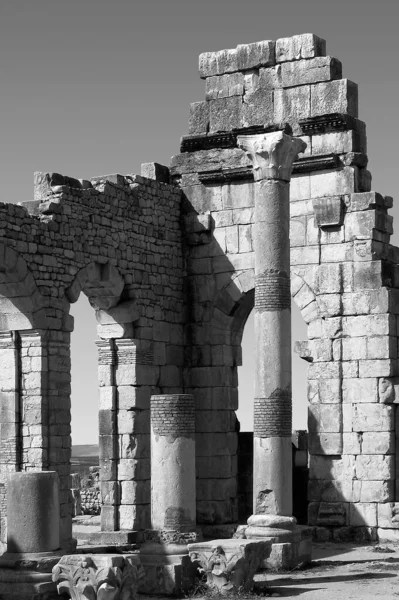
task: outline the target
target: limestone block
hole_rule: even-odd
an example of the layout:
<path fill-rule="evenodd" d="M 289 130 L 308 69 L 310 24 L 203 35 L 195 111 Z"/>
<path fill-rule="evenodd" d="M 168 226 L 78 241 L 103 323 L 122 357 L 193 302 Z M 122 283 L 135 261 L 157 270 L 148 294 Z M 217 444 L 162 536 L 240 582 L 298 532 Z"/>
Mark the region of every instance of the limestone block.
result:
<path fill-rule="evenodd" d="M 359 361 L 355 360 L 356 361 L 343 361 L 342 363 L 342 367 L 341 372 L 343 380 L 344 379 L 349 378 L 347 379 L 355 378 L 359 377 Z"/>
<path fill-rule="evenodd" d="M 124 323 L 127 324 L 137 320 L 140 316 L 140 310 L 135 301 L 127 301 L 121 303 L 117 306 L 106 311 L 100 309 L 96 310 L 96 316 L 97 322 L 101 325 L 116 325 Z"/>
<path fill-rule="evenodd" d="M 385 502 L 392 502 L 394 499 L 394 481 L 360 481 L 360 490 L 359 501 L 363 503 L 378 502 L 378 503 Z"/>
<path fill-rule="evenodd" d="M 247 44 L 237 45 L 237 61 L 238 69 L 241 71 L 262 67 L 266 67 L 275 63 L 275 42 L 268 40 Z"/>
<path fill-rule="evenodd" d="M 343 444 L 342 433 L 324 433 L 324 428 L 321 432 L 317 433 L 309 433 L 309 450 L 312 455 L 337 455 L 342 454 Z"/>
<path fill-rule="evenodd" d="M 120 485 L 121 487 L 121 505 L 143 504 L 149 504 L 151 500 L 151 488 L 150 481 L 121 481 Z"/>
<path fill-rule="evenodd" d="M 276 41 L 276 62 L 278 63 L 288 61 L 296 61 L 307 58 L 313 58 L 317 56 L 325 56 L 326 48 L 326 41 L 323 39 L 313 34 L 303 34 L 285 38 L 281 38 Z"/>
<path fill-rule="evenodd" d="M 120 481 L 133 480 L 146 480 L 150 478 L 150 459 L 118 459 L 118 478 Z"/>
<path fill-rule="evenodd" d="M 331 171 L 327 172 L 323 171 L 315 172 L 310 176 L 310 198 L 334 197 L 354 192 L 356 185 L 356 168 L 352 167 L 345 167 L 338 171 Z"/>
<path fill-rule="evenodd" d="M 342 318 L 342 332 L 344 336 L 353 337 L 374 336 L 389 335 L 390 333 L 394 334 L 393 326 L 393 322 L 389 314 L 379 314 L 377 315 L 351 316 Z"/>
<path fill-rule="evenodd" d="M 210 77 L 206 79 L 206 100 L 212 100 L 220 98 L 225 98 L 233 96 L 242 96 L 244 93 L 244 73 L 233 73 L 219 76 Z"/>
<path fill-rule="evenodd" d="M 117 387 L 118 405 L 118 409 L 122 410 L 139 409 L 149 409 L 150 406 L 151 386 L 142 386 L 120 385 Z"/>
<path fill-rule="evenodd" d="M 216 411 L 216 410 L 209 411 L 203 410 L 196 410 L 195 417 L 195 429 L 196 433 L 207 432 L 228 432 L 234 430 L 234 424 L 231 411 L 223 410 Z"/>
<path fill-rule="evenodd" d="M 133 323 L 118 323 L 111 325 L 102 325 L 100 323 L 97 327 L 97 331 L 98 335 L 101 339 L 129 338 L 133 338 Z"/>
<path fill-rule="evenodd" d="M 397 504 L 393 502 L 389 502 L 387 503 L 380 503 L 377 505 L 378 521 L 378 526 L 385 529 L 399 529 L 399 521 L 397 515 Z"/>
<path fill-rule="evenodd" d="M 116 481 L 117 477 L 117 461 L 110 459 L 100 459 L 100 481 Z"/>
<path fill-rule="evenodd" d="M 390 455 L 357 455 L 355 467 L 356 474 L 356 478 L 360 480 L 375 481 L 395 480 L 395 469 L 394 456 Z"/>
<path fill-rule="evenodd" d="M 149 433 L 150 429 L 149 412 L 148 410 L 135 409 L 127 410 L 119 409 L 117 413 L 117 430 L 119 434 L 140 434 Z"/>
<path fill-rule="evenodd" d="M 395 361 L 391 360 L 379 360 L 376 359 L 372 360 L 359 360 L 359 377 L 388 377 L 393 374 L 394 370 L 396 366 Z"/>
<path fill-rule="evenodd" d="M 150 505 L 141 504 L 139 505 L 121 505 L 118 507 L 119 527 L 120 530 L 135 530 L 148 529 L 150 525 Z"/>
<path fill-rule="evenodd" d="M 345 277 L 345 261 L 350 272 L 352 266 L 349 261 L 353 261 L 353 243 L 340 244 L 332 243 L 334 244 L 321 245 L 320 250 L 320 259 L 321 263 L 342 263 L 342 275 L 343 288 L 345 291 L 350 283 L 349 289 L 352 289 L 352 278 Z"/>
<path fill-rule="evenodd" d="M 311 202 L 309 199 L 311 195 L 310 192 L 310 176 L 306 174 L 304 175 L 294 175 L 291 177 L 290 188 L 290 213 L 291 217 L 313 214 L 313 207 Z"/>
<path fill-rule="evenodd" d="M 235 454 L 237 450 L 237 434 L 235 433 L 202 433 L 196 434 L 196 457 L 212 457 Z"/>
<path fill-rule="evenodd" d="M 196 457 L 196 471 L 198 480 L 202 478 L 206 480 L 209 478 L 229 478 L 234 476 L 232 456 L 228 455 L 221 455 L 223 456 L 201 457 Z"/>
<path fill-rule="evenodd" d="M 375 313 L 385 313 L 389 312 L 390 291 L 385 288 L 378 290 L 365 290 L 361 292 L 356 292 L 344 293 L 342 296 L 342 311 L 344 315 L 357 315 Z"/>
<path fill-rule="evenodd" d="M 335 379 L 328 379 L 320 378 L 322 379 L 312 380 L 308 379 L 308 401 L 311 403 L 321 403 L 332 404 L 341 402 L 341 388 L 342 380 L 337 378 Z"/>
<path fill-rule="evenodd" d="M 363 337 L 352 338 L 344 338 L 341 340 L 342 348 L 342 360 L 347 361 L 362 359 L 367 359 L 367 338 Z"/>
<path fill-rule="evenodd" d="M 350 504 L 349 509 L 349 524 L 353 526 L 360 526 L 365 525 L 371 527 L 377 526 L 377 505 L 374 503 L 367 503 L 359 502 Z"/>
<path fill-rule="evenodd" d="M 224 500 L 230 497 L 235 497 L 237 493 L 237 481 L 235 477 L 231 478 L 215 479 L 196 479 L 196 496 L 198 501 L 207 500 Z"/>
<path fill-rule="evenodd" d="M 346 379 L 342 380 L 342 402 L 347 403 L 363 403 L 361 402 L 369 403 L 378 402 L 378 392 L 377 394 L 378 380 L 375 378 L 357 378 L 355 379 Z M 362 340 L 365 338 L 356 338 Z"/>
<path fill-rule="evenodd" d="M 379 379 L 379 386 L 378 393 L 380 402 L 385 404 L 394 403 L 398 403 L 399 393 L 399 377 L 388 378 L 383 378 Z"/>
<path fill-rule="evenodd" d="M 329 56 L 325 57 L 318 57 L 308 60 L 301 60 L 293 62 L 286 62 L 281 65 L 281 78 L 283 87 L 289 87 L 339 79 L 342 77 L 342 64 L 336 59 Z"/>
<path fill-rule="evenodd" d="M 239 128 L 241 124 L 242 98 L 239 96 L 234 96 L 232 97 L 219 99 L 210 101 L 210 132 L 229 131 L 235 128 Z"/>
<path fill-rule="evenodd" d="M 199 55 L 199 67 L 200 77 L 204 79 L 211 76 L 238 71 L 237 54 L 237 49 L 227 49 L 215 52 L 206 52 Z"/>
<path fill-rule="evenodd" d="M 354 432 L 345 432 L 342 434 L 343 442 L 343 447 L 342 454 L 354 455 L 362 453 L 362 434 Z"/>
<path fill-rule="evenodd" d="M 306 246 L 306 218 L 303 217 L 299 219 L 290 219 L 290 242 L 291 246 Z"/>
<path fill-rule="evenodd" d="M 275 89 L 274 94 L 274 122 L 288 122 L 292 124 L 298 123 L 299 119 L 302 119 L 310 117 L 311 110 L 310 99 L 310 86 L 308 85 L 284 89 Z"/>
<path fill-rule="evenodd" d="M 252 165 L 249 159 L 242 149 L 234 148 L 226 149 L 214 148 L 216 149 L 206 150 L 195 152 L 178 154 L 172 157 L 170 171 L 172 176 L 177 175 L 207 171 L 217 169 L 223 169 L 245 167 L 251 167 Z M 198 182 L 187 185 L 198 185 Z"/>
<path fill-rule="evenodd" d="M 399 534 L 397 530 L 395 529 L 389 529 L 377 528 L 376 533 L 377 531 L 377 538 L 380 543 L 388 543 L 386 542 L 394 543 L 398 543 L 399 539 Z"/>
<path fill-rule="evenodd" d="M 212 390 L 212 394 L 211 405 L 213 410 L 238 410 L 238 389 L 229 387 L 213 387 Z"/>
<path fill-rule="evenodd" d="M 321 294 L 316 297 L 319 313 L 323 317 L 331 317 L 339 315 L 342 313 L 341 304 L 341 294 Z"/>
<path fill-rule="evenodd" d="M 342 501 L 351 502 L 353 498 L 352 481 L 344 481 L 314 480 L 310 480 L 308 487 L 308 500 L 311 502 L 338 502 Z"/>
<path fill-rule="evenodd" d="M 241 127 L 248 127 L 258 125 L 263 125 L 267 123 L 273 122 L 274 114 L 273 93 L 271 90 L 265 89 L 259 87 L 252 92 L 249 92 L 244 95 L 241 114 Z"/>
<path fill-rule="evenodd" d="M 100 411 L 103 410 L 110 411 L 115 410 L 116 406 L 116 386 L 104 386 L 99 388 L 99 407 Z"/>
<path fill-rule="evenodd" d="M 169 183 L 169 169 L 167 166 L 154 162 L 150 162 L 146 163 L 141 163 L 141 176 L 146 178 L 165 183 Z"/>
<path fill-rule="evenodd" d="M 340 266 L 339 264 L 322 264 L 318 267 L 316 289 L 319 294 L 331 294 L 339 292 L 342 290 L 342 278 Z"/>
<path fill-rule="evenodd" d="M 353 431 L 366 432 L 392 431 L 394 427 L 393 408 L 387 405 L 370 403 L 371 404 L 366 403 L 362 404 L 357 404 L 353 405 Z"/>
<path fill-rule="evenodd" d="M 291 265 L 300 265 L 319 264 L 319 247 L 295 247 L 291 249 Z"/>
<path fill-rule="evenodd" d="M 346 241 L 351 241 L 355 239 L 370 239 L 373 235 L 373 229 L 376 225 L 376 211 L 364 211 L 362 212 L 358 212 L 348 213 L 345 218 L 345 237 Z"/>
<path fill-rule="evenodd" d="M 342 433 L 342 423 L 341 406 L 338 404 L 310 404 L 308 408 L 308 428 L 310 433 L 316 432 L 329 433 L 327 432 L 336 433 Z"/>
<path fill-rule="evenodd" d="M 341 366 L 339 362 L 329 362 L 327 363 L 313 363 L 309 365 L 308 370 L 308 379 L 318 379 L 322 378 L 331 379 L 340 379 L 341 370 L 340 368 Z"/>
<path fill-rule="evenodd" d="M 228 209 L 251 208 L 255 206 L 255 186 L 250 183 L 239 183 L 233 182 L 223 186 L 221 192 L 223 209 Z"/>
<path fill-rule="evenodd" d="M 373 431 L 371 432 L 364 432 L 362 435 L 362 443 L 361 447 L 362 451 L 362 454 L 367 454 L 371 455 L 378 454 L 393 454 L 394 452 L 395 444 L 394 433 L 389 431 Z"/>
<path fill-rule="evenodd" d="M 316 116 L 334 113 L 343 113 L 348 114 L 354 117 L 358 117 L 358 85 L 349 80 L 345 79 L 341 79 L 336 81 L 318 83 L 312 86 L 311 97 L 311 117 Z"/>
<path fill-rule="evenodd" d="M 365 138 L 361 139 L 359 135 L 353 130 L 344 131 L 327 133 L 312 136 L 312 155 L 323 154 L 328 154 L 332 153 L 343 154 L 349 152 L 355 152 L 366 151 L 365 142 Z"/>
<path fill-rule="evenodd" d="M 120 503 L 119 483 L 115 481 L 102 481 L 100 484 L 101 496 L 101 500 L 102 504 L 109 505 L 116 505 Z"/>
<path fill-rule="evenodd" d="M 136 459 L 145 458 L 150 458 L 150 436 L 147 434 L 123 434 L 119 436 L 119 458 L 132 458 Z"/>
<path fill-rule="evenodd" d="M 367 262 L 356 262 L 353 266 L 353 291 L 361 291 L 369 289 L 380 289 L 385 284 L 382 269 L 381 261 L 375 261 Z M 380 332 L 381 334 L 386 332 Z"/>
<path fill-rule="evenodd" d="M 309 504 L 308 515 L 308 523 L 311 525 L 317 525 L 320 527 L 341 527 L 347 524 L 348 517 L 347 516 L 347 504 L 343 502 L 327 502 L 313 503 L 313 502 Z"/>
<path fill-rule="evenodd" d="M 100 428 L 99 443 L 99 456 L 100 460 L 105 459 L 116 459 L 117 455 L 117 446 L 118 438 L 116 435 L 112 435 L 102 434 Z"/>
<path fill-rule="evenodd" d="M 371 191 L 372 192 L 354 193 L 350 195 L 348 211 L 367 211 L 373 208 L 382 207 L 384 206 L 384 200 L 381 194 Z"/>
<path fill-rule="evenodd" d="M 340 458 L 325 456 L 310 456 L 310 464 L 309 479 L 338 480 L 342 480 L 344 475 L 348 480 L 354 478 L 355 474 L 355 457 L 348 455 L 344 455 Z"/>
<path fill-rule="evenodd" d="M 237 508 L 235 503 L 230 500 L 226 500 L 222 501 L 197 501 L 197 523 L 202 524 L 218 524 L 231 523 L 237 520 Z"/>
<path fill-rule="evenodd" d="M 307 217 L 306 236 L 306 245 L 312 245 L 321 243 L 321 230 L 317 226 L 315 222 L 315 218 L 313 217 Z"/>

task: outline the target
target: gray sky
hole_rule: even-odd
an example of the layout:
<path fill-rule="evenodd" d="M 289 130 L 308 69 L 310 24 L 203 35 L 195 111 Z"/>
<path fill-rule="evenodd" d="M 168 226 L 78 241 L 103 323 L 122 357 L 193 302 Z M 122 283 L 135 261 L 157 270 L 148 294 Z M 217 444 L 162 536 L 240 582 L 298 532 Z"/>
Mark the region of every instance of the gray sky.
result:
<path fill-rule="evenodd" d="M 359 84 L 360 118 L 367 122 L 369 167 L 373 175 L 373 189 L 382 193 L 395 195 L 397 157 L 393 152 L 394 140 L 398 138 L 399 54 L 397 30 L 399 6 L 397 0 L 352 0 L 329 2 L 322 0 L 276 0 L 272 1 L 200 0 L 0 0 L 0 64 L 1 88 L 0 111 L 0 155 L 1 201 L 17 202 L 33 198 L 33 171 L 54 171 L 79 178 L 117 172 L 126 173 L 139 172 L 141 162 L 153 161 L 168 164 L 171 156 L 179 151 L 179 137 L 187 133 L 188 103 L 204 99 L 204 85 L 197 74 L 198 54 L 260 40 L 284 37 L 311 31 L 327 40 L 327 52 L 343 62 L 343 75 Z M 73 372 L 73 443 L 96 443 L 97 432 L 96 355 L 92 342 L 96 335 L 94 315 L 84 297 L 72 308 L 76 321 L 72 350 Z M 298 359 L 294 364 L 294 427 L 306 427 L 305 378 L 307 365 Z M 245 382 L 242 405 L 250 404 L 251 369 L 243 367 L 239 378 Z M 294 337 L 303 339 L 306 333 L 298 313 L 294 319 Z M 251 364 L 250 335 L 245 331 L 244 360 L 247 366 Z M 244 430 L 252 421 L 240 411 Z M 399 222 L 397 203 L 392 212 Z"/>

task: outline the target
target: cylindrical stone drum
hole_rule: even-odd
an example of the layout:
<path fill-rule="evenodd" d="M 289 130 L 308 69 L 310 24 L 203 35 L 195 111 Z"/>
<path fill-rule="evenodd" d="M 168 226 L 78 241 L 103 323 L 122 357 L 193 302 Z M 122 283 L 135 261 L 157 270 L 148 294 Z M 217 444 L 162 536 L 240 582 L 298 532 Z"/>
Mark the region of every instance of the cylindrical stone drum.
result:
<path fill-rule="evenodd" d="M 44 471 L 40 472 L 32 471 L 30 472 L 18 472 L 10 474 L 8 482 L 7 495 L 7 551 L 11 553 L 26 553 L 49 552 L 58 550 L 60 546 L 59 539 L 60 520 L 59 497 L 59 481 L 57 473 L 53 471 Z"/>
<path fill-rule="evenodd" d="M 195 462 L 195 408 L 193 395 L 184 394 L 168 394 L 166 395 L 152 395 L 151 400 L 151 523 L 152 529 L 161 530 L 194 531 L 196 526 L 196 485 Z"/>

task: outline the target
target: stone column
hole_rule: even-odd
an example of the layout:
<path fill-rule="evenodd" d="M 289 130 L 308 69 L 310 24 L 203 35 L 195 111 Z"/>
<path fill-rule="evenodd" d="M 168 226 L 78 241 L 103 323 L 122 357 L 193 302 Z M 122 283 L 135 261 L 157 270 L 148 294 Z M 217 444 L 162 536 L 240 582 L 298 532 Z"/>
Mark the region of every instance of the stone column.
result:
<path fill-rule="evenodd" d="M 153 530 L 173 530 L 183 532 L 190 532 L 195 531 L 196 523 L 195 435 L 195 409 L 193 396 L 184 394 L 170 394 L 166 395 L 152 395 L 151 400 L 151 525 Z"/>
<path fill-rule="evenodd" d="M 289 213 L 289 184 L 293 162 L 306 146 L 302 140 L 293 138 L 281 132 L 239 137 L 239 146 L 245 150 L 252 161 L 255 184 L 255 214 L 254 237 L 255 261 L 255 328 L 256 350 L 254 425 L 254 516 L 247 521 L 252 526 L 277 525 L 269 517 L 265 519 L 263 515 L 274 515 L 288 517 L 292 516 L 292 475 L 291 440 L 292 418 L 291 387 L 291 323 Z"/>

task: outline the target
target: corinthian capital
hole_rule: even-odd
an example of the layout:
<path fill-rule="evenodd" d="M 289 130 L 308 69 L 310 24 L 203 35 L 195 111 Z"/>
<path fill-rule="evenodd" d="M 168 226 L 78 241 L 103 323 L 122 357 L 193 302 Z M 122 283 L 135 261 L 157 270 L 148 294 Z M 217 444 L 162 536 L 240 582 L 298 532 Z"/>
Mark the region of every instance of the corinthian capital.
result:
<path fill-rule="evenodd" d="M 255 181 L 266 179 L 277 179 L 290 181 L 293 163 L 296 159 L 299 153 L 303 152 L 307 146 L 305 142 L 298 138 L 294 138 L 282 132 L 272 132 L 274 133 L 243 136 L 237 136 L 238 146 L 244 150 L 252 162 Z"/>

